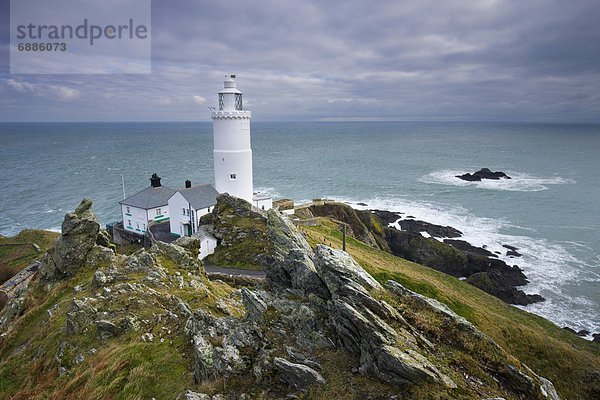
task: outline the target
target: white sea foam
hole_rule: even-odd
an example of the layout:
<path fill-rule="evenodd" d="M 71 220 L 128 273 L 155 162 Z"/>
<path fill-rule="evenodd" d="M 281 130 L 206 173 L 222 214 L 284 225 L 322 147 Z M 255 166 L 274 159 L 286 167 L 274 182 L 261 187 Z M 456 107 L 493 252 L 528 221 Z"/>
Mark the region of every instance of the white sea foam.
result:
<path fill-rule="evenodd" d="M 282 197 L 281 195 L 275 188 L 271 187 L 257 187 L 253 190 L 257 193 L 259 193 L 270 196 L 273 198 L 278 198 Z"/>
<path fill-rule="evenodd" d="M 461 239 L 479 247 L 485 246 L 490 252 L 499 253 L 497 257 L 510 265 L 519 265 L 531 283 L 521 288 L 527 293 L 538 293 L 545 297 L 547 301 L 520 308 L 547 318 L 562 327 L 568 326 L 576 330 L 585 329 L 595 332 L 600 332 L 600 324 L 594 311 L 598 305 L 592 294 L 588 297 L 569 296 L 566 287 L 584 282 L 593 283 L 600 282 L 598 274 L 593 271 L 593 267 L 576 258 L 567 248 L 565 243 L 555 243 L 544 239 L 521 235 L 511 235 L 503 233 L 504 229 L 515 226 L 505 219 L 494 219 L 478 217 L 461 207 L 450 207 L 433 203 L 412 201 L 404 198 L 386 199 L 379 198 L 354 200 L 338 198 L 339 201 L 344 201 L 359 209 L 376 209 L 403 212 L 402 217 L 413 216 L 417 219 L 444 226 L 451 226 L 463 232 Z M 506 256 L 507 249 L 502 244 L 514 246 L 522 256 L 517 258 Z M 522 230 L 534 234 L 535 230 L 525 227 L 517 227 Z M 357 204 L 366 202 L 367 206 L 361 206 Z"/>
<path fill-rule="evenodd" d="M 418 179 L 424 183 L 448 185 L 464 187 L 475 187 L 480 189 L 513 191 L 542 191 L 548 189 L 548 185 L 569 184 L 575 183 L 574 179 L 569 179 L 558 176 L 548 177 L 537 177 L 524 173 L 509 171 L 506 172 L 512 179 L 507 179 L 491 180 L 487 179 L 477 182 L 473 182 L 465 181 L 455 176 L 464 174 L 468 171 L 460 170 L 441 170 L 430 173 Z"/>

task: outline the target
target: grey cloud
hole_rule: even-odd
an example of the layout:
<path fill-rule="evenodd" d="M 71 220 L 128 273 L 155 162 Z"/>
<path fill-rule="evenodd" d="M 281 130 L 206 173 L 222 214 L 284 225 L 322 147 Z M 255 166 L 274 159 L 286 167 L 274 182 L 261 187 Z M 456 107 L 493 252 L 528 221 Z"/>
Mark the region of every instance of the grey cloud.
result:
<path fill-rule="evenodd" d="M 541 120 L 598 121 L 600 113 L 600 51 L 599 4 L 595 1 L 513 0 L 385 1 L 272 1 L 265 0 L 218 2 L 184 0 L 176 2 L 153 0 L 153 71 L 152 75 L 44 76 L 9 76 L 0 69 L 0 91 L 11 94 L 9 99 L 0 99 L 0 104 L 10 104 L 11 112 L 0 111 L 0 119 L 7 120 L 22 112 L 23 118 L 29 118 L 31 94 L 15 92 L 7 83 L 10 78 L 23 84 L 50 85 L 78 91 L 77 101 L 35 115 L 62 115 L 63 119 L 75 118 L 143 120 L 147 119 L 188 120 L 208 119 L 207 107 L 214 104 L 223 74 L 233 72 L 239 74 L 239 83 L 257 119 L 410 119 Z"/>

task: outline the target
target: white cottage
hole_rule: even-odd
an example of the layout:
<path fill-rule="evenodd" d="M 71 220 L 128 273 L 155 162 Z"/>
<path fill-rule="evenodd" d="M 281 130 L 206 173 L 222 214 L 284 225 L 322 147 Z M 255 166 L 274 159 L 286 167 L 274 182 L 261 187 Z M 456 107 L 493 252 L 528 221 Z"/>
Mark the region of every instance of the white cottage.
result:
<path fill-rule="evenodd" d="M 196 233 L 198 229 L 200 217 L 211 212 L 216 203 L 216 199 L 219 194 L 213 186 L 209 184 L 204 184 L 196 186 L 192 186 L 189 180 L 185 182 L 185 188 L 177 190 L 168 200 L 168 205 L 170 212 L 170 230 L 172 235 L 179 236 L 190 236 Z"/>
<path fill-rule="evenodd" d="M 161 179 L 155 172 L 150 179 L 151 186 L 119 202 L 122 210 L 123 226 L 124 230 L 135 233 L 140 235 L 144 235 L 149 226 L 150 222 L 161 222 L 169 219 L 168 199 L 175 193 L 175 190 L 165 187 L 161 185 Z"/>

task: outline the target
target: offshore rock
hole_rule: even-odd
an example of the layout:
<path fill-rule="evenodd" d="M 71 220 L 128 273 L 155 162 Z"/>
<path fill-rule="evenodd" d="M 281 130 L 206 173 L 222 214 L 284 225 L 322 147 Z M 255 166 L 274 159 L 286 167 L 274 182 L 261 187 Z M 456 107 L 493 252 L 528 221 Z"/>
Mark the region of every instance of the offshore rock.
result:
<path fill-rule="evenodd" d="M 91 207 L 93 202 L 88 199 L 84 199 L 73 213 L 66 214 L 62 225 L 62 233 L 57 241 L 53 250 L 46 255 L 40 267 L 41 282 L 52 282 L 67 278 L 74 275 L 86 262 L 88 254 L 96 244 L 99 231 L 99 226 L 98 219 Z"/>
<path fill-rule="evenodd" d="M 290 362 L 287 360 L 279 357 L 275 357 L 273 363 L 279 373 L 281 378 L 284 382 L 298 390 L 306 390 L 311 386 L 317 384 L 325 384 L 326 382 L 320 373 L 305 365 Z"/>
<path fill-rule="evenodd" d="M 511 177 L 500 171 L 496 172 L 492 172 L 489 168 L 483 168 L 478 171 L 472 174 L 468 173 L 461 175 L 457 175 L 456 177 L 463 180 L 468 181 L 480 181 L 484 179 L 498 180 L 502 178 L 507 179 L 511 179 Z"/>

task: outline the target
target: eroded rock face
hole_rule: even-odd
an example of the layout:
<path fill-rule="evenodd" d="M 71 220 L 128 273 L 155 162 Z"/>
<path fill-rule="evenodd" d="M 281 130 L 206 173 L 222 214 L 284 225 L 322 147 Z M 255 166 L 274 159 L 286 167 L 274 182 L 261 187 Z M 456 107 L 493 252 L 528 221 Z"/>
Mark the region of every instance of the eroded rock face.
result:
<path fill-rule="evenodd" d="M 269 210 L 267 226 L 269 239 L 272 243 L 272 251 L 261 258 L 261 263 L 271 285 L 277 288 L 285 288 L 289 287 L 318 295 L 323 298 L 328 298 L 330 294 L 316 270 L 314 263 L 312 250 L 305 239 L 285 216 L 274 210 Z"/>
<path fill-rule="evenodd" d="M 384 290 L 379 284 L 344 252 L 320 245 L 317 249 L 317 269 L 333 295 L 329 305 L 331 319 L 342 347 L 360 357 L 359 371 L 364 374 L 370 374 L 392 384 L 417 384 L 423 382 L 443 382 L 451 386 L 455 385 L 450 379 L 439 372 L 425 357 L 418 353 L 417 339 L 406 329 L 392 327 L 386 320 L 401 325 L 406 323 L 392 307 L 372 297 L 367 290 Z M 401 346 L 405 350 L 401 350 L 397 346 Z"/>
<path fill-rule="evenodd" d="M 283 358 L 275 357 L 273 361 L 276 368 L 281 372 L 280 376 L 283 381 L 298 390 L 307 390 L 311 385 L 327 383 L 320 373 L 305 365 L 290 362 Z"/>
<path fill-rule="evenodd" d="M 316 263 L 319 275 L 325 283 L 330 292 L 336 294 L 343 294 L 344 288 L 350 285 L 354 286 L 358 284 L 367 290 L 381 290 L 382 286 L 361 267 L 359 266 L 349 254 L 343 251 L 334 249 L 324 245 L 318 245 L 316 251 Z"/>
<path fill-rule="evenodd" d="M 91 207 L 93 202 L 88 199 L 84 199 L 73 213 L 66 214 L 62 226 L 62 233 L 58 240 L 52 252 L 47 254 L 43 261 L 39 271 L 43 282 L 51 282 L 66 278 L 74 275 L 76 271 L 82 267 L 86 262 L 88 254 L 96 244 L 99 231 L 99 224 L 98 219 Z"/>

